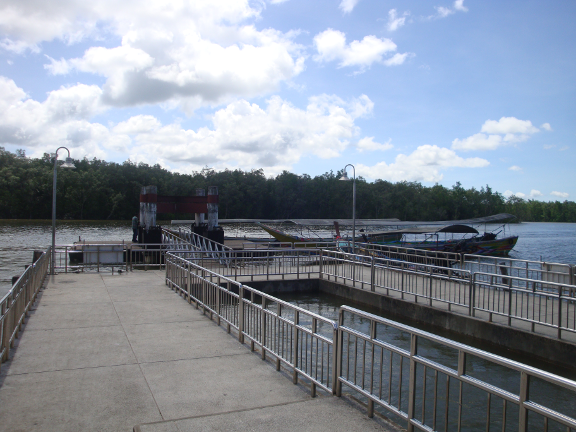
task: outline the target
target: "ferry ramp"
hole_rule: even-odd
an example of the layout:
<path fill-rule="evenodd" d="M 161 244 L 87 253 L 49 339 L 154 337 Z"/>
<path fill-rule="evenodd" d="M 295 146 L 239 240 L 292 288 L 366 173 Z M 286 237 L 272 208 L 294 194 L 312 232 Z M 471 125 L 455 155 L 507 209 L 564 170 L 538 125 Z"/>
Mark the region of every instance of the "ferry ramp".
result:
<path fill-rule="evenodd" d="M 165 284 L 165 272 L 158 270 L 115 273 L 71 273 L 48 276 L 45 288 L 39 296 L 8 360 L 0 368 L 0 431 L 126 431 L 161 432 L 207 430 L 225 430 L 282 431 L 305 430 L 390 431 L 398 429 L 381 417 L 368 418 L 363 408 L 350 399 L 337 398 L 320 391 L 315 399 L 310 397 L 310 390 L 302 380 L 294 386 L 287 371 L 276 372 L 274 365 L 250 351 L 250 347 L 227 334 L 225 329 L 186 302 Z"/>

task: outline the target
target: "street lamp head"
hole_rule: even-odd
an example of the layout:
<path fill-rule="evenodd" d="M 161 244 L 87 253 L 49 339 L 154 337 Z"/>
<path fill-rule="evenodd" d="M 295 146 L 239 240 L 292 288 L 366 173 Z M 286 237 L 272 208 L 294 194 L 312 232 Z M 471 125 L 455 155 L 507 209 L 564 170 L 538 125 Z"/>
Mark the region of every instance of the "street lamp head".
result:
<path fill-rule="evenodd" d="M 339 180 L 343 180 L 346 181 L 350 180 L 348 176 L 346 171 L 345 170 L 342 176 Z"/>
<path fill-rule="evenodd" d="M 71 157 L 67 157 L 65 161 L 61 166 L 61 168 L 68 168 L 75 169 L 75 164 L 74 166 L 73 160 Z"/>

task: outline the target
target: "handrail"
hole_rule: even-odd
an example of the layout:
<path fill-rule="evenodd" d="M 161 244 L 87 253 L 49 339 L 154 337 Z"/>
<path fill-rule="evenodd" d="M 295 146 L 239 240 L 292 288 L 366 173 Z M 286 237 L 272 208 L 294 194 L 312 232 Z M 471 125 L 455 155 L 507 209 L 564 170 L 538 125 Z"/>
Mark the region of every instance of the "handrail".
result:
<path fill-rule="evenodd" d="M 313 397 L 317 387 L 341 397 L 343 385 L 368 399 L 368 416 L 373 416 L 377 405 L 404 419 L 408 430 L 461 430 L 463 425 L 472 430 L 488 430 L 494 421 L 504 430 L 511 417 L 506 412 L 507 403 L 518 407 L 518 431 L 525 432 L 534 426 L 534 414 L 542 417 L 546 428 L 548 424 L 576 428 L 576 418 L 568 408 L 576 396 L 576 382 L 494 354 L 347 306 L 339 307 L 338 323 L 283 301 L 188 260 L 178 252 L 166 252 L 166 284 L 220 324 L 224 322 L 229 333 L 234 329 L 240 342 L 249 342 L 252 350 L 259 348 L 263 359 L 268 355 L 276 359 L 277 371 L 282 363 L 292 370 L 294 383 L 301 377 L 309 378 Z M 478 361 L 493 363 L 507 371 L 505 377 L 518 376 L 519 383 L 516 389 L 501 385 L 473 367 Z M 552 404 L 540 399 L 537 390 L 532 399 L 529 389 L 543 380 L 562 396 Z M 463 399 L 477 398 L 476 392 L 483 392 L 486 401 L 485 416 L 478 417 L 477 411 L 464 409 Z M 391 342 L 378 337 L 388 327 L 409 335 Z M 433 353 L 455 351 L 455 366 L 436 359 Z M 357 316 L 364 329 L 369 327 L 369 333 L 357 328 L 347 320 L 346 316 Z M 496 409 L 492 400 L 501 401 L 503 409 Z M 441 347 L 427 352 L 426 344 Z M 456 388 L 456 399 L 449 393 Z M 402 346 L 401 340 L 407 341 L 408 348 Z M 438 385 L 442 379 L 445 385 Z"/>
<path fill-rule="evenodd" d="M 374 404 L 380 405 L 406 421 L 408 432 L 416 428 L 426 430 L 461 430 L 462 424 L 482 423 L 482 419 L 470 417 L 472 410 L 463 410 L 462 399 L 482 401 L 475 392 L 484 392 L 487 401 L 485 423 L 478 425 L 477 430 L 489 430 L 495 416 L 500 415 L 499 424 L 506 425 L 506 410 L 499 412 L 492 407 L 491 396 L 518 406 L 518 430 L 524 432 L 528 430 L 529 412 L 543 416 L 545 426 L 551 421 L 569 428 L 576 428 L 576 419 L 560 409 L 569 409 L 576 396 L 576 382 L 536 368 L 378 316 L 347 306 L 342 306 L 339 313 L 338 342 L 338 362 L 336 395 L 341 396 L 343 384 L 368 398 L 368 416 L 374 415 Z M 492 382 L 469 364 L 468 357 L 499 365 L 504 368 L 503 372 L 512 377 L 515 372 L 519 379 L 519 387 L 513 392 Z M 561 397 L 548 406 L 530 399 L 530 382 L 537 379 L 552 385 L 558 394 L 565 393 L 567 398 L 563 405 Z M 419 340 L 426 340 L 446 353 L 446 348 L 456 351 L 456 368 L 439 363 L 430 356 L 434 350 L 427 353 Z M 383 327 L 396 329 L 407 334 L 409 349 L 380 340 L 377 336 Z M 369 322 L 370 335 L 345 325 L 345 314 L 350 314 Z M 362 359 L 362 370 L 355 370 L 352 378 L 343 372 L 353 363 L 357 365 L 358 359 Z M 457 383 L 458 398 L 449 397 L 451 379 Z M 427 384 L 432 381 L 432 401 L 428 401 Z M 437 386 L 441 375 L 446 376 L 446 388 Z M 401 379 L 403 369 L 408 369 L 408 381 Z M 445 415 L 437 416 L 439 405 L 443 405 Z M 389 358 L 389 369 L 384 369 L 383 362 Z M 400 378 L 394 382 L 392 374 L 400 374 Z M 410 363 L 403 367 L 403 358 Z M 449 416 L 455 410 L 457 415 Z"/>
<path fill-rule="evenodd" d="M 51 246 L 33 264 L 29 266 L 16 282 L 11 289 L 0 301 L 0 364 L 8 359 L 10 349 L 14 347 L 14 342 L 22 328 L 23 323 L 41 288 L 48 273 L 51 253 Z"/>
<path fill-rule="evenodd" d="M 299 375 L 311 380 L 311 395 L 315 396 L 317 386 L 327 391 L 332 392 L 334 381 L 334 362 L 332 358 L 335 354 L 333 346 L 337 327 L 334 321 L 284 301 L 202 267 L 170 252 L 166 256 L 166 283 L 202 311 L 216 317 L 218 324 L 225 322 L 229 333 L 232 328 L 236 331 L 240 342 L 250 341 L 252 351 L 259 345 L 263 360 L 267 354 L 275 357 L 277 371 L 282 363 L 292 369 L 294 383 L 297 384 Z"/>

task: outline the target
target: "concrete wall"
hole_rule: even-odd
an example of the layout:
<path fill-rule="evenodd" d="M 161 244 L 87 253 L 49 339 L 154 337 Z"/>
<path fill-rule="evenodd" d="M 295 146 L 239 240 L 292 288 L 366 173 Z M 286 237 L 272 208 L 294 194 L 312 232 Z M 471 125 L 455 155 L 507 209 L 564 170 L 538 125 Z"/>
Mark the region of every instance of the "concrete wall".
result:
<path fill-rule="evenodd" d="M 425 330 L 433 333 L 438 329 L 475 339 L 483 344 L 511 352 L 524 363 L 530 364 L 538 361 L 573 369 L 576 363 L 576 345 L 563 341 L 527 332 L 522 330 L 484 321 L 476 318 L 457 314 L 437 309 L 424 305 L 389 297 L 379 294 L 342 285 L 327 280 L 318 280 L 318 288 L 320 292 L 337 296 L 365 306 L 390 319 L 398 318 L 402 322 L 410 325 L 410 322 L 423 324 Z M 422 328 L 422 324 L 417 327 Z"/>
<path fill-rule="evenodd" d="M 320 279 L 303 279 L 298 280 L 246 282 L 246 285 L 272 295 L 284 293 L 305 292 L 319 292 L 340 297 L 343 303 L 434 333 L 469 344 L 472 337 L 480 349 L 495 350 L 502 355 L 529 364 L 536 364 L 541 362 L 566 368 L 573 369 L 576 363 L 576 345 L 559 340 L 467 316 L 433 308 L 425 305 L 402 300 Z"/>

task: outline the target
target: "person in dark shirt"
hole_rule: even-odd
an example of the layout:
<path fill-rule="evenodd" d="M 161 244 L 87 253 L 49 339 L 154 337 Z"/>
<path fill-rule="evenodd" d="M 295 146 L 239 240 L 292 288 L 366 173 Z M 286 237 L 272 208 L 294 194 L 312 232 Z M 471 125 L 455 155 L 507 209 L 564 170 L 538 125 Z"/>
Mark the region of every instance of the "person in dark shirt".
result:
<path fill-rule="evenodd" d="M 133 242 L 137 242 L 138 230 L 139 223 L 137 215 L 132 218 L 133 239 L 132 237 L 132 240 Z"/>

